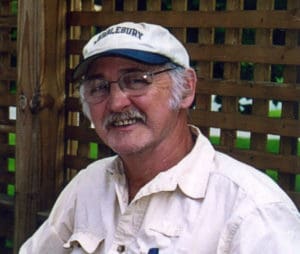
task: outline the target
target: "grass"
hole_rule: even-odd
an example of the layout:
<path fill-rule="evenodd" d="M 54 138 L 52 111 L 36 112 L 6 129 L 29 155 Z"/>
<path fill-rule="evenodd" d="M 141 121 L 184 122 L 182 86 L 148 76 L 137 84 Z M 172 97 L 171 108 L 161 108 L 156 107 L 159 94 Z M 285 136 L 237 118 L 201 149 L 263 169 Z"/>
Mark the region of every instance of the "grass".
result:
<path fill-rule="evenodd" d="M 279 109 L 275 109 L 277 110 L 270 110 L 268 114 L 269 117 L 276 118 L 280 118 L 281 116 L 281 110 Z"/>

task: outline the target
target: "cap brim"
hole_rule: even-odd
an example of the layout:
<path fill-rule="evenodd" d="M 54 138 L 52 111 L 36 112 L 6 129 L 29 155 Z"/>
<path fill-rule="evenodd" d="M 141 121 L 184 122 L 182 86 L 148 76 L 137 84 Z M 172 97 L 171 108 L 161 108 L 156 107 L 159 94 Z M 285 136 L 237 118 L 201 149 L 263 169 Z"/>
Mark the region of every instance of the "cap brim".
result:
<path fill-rule="evenodd" d="M 73 80 L 77 80 L 81 78 L 87 71 L 89 65 L 96 59 L 100 57 L 107 56 L 119 56 L 128 58 L 148 64 L 152 64 L 157 65 L 166 63 L 171 61 L 168 57 L 155 53 L 138 50 L 130 49 L 113 49 L 115 50 L 111 50 L 99 53 L 91 56 L 83 60 L 82 62 L 78 64 L 74 70 L 73 75 Z"/>

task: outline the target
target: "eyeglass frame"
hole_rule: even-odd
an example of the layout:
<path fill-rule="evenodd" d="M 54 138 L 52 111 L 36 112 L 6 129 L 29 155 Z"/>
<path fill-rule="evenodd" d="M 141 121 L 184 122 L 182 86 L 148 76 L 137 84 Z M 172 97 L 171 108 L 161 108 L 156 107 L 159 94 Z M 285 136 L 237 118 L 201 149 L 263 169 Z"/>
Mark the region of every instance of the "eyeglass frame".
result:
<path fill-rule="evenodd" d="M 85 93 L 83 90 L 82 99 L 85 101 L 90 104 L 97 104 L 103 102 L 107 97 L 108 99 L 111 89 L 111 84 L 116 83 L 117 83 L 119 87 L 122 92 L 128 92 L 128 96 L 139 96 L 143 94 L 142 90 L 150 86 L 153 82 L 153 77 L 162 73 L 170 71 L 175 69 L 179 66 L 175 66 L 171 67 L 156 71 L 137 71 L 129 72 L 121 74 L 117 80 L 111 81 L 106 80 L 101 78 L 96 78 L 92 77 L 92 78 L 81 79 L 79 82 L 79 90 L 84 89 L 85 82 L 95 80 L 99 80 L 105 82 L 103 85 L 107 86 L 108 90 L 107 94 L 103 94 L 103 98 L 94 98 L 93 100 L 89 100 L 85 97 Z M 126 84 L 121 82 L 127 74 L 128 75 L 132 75 L 132 73 L 137 73 L 141 74 L 141 77 L 148 76 L 146 77 L 145 78 L 145 85 L 139 89 L 134 89 L 126 88 Z M 134 95 L 133 95 L 129 93 L 133 91 L 140 91 L 140 93 L 138 93 Z M 150 81 L 147 81 L 147 78 L 150 78 Z M 94 96 L 90 96 L 91 99 Z"/>

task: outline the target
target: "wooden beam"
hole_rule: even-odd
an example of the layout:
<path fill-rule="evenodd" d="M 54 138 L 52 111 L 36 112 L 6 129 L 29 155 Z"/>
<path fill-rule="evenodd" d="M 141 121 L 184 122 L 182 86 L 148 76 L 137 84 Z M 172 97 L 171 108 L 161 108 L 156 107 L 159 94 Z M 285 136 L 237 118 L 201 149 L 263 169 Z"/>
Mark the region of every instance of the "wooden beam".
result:
<path fill-rule="evenodd" d="M 248 131 L 265 134 L 271 134 L 289 137 L 300 137 L 300 124 L 298 120 L 293 119 L 273 118 L 269 118 L 264 116 L 246 115 L 239 114 L 233 113 L 213 112 L 209 112 L 198 110 L 193 110 L 189 112 L 193 123 L 199 126 L 208 127 L 212 127 L 224 129 L 237 130 Z"/>
<path fill-rule="evenodd" d="M 299 29 L 300 25 L 299 13 L 299 9 L 286 11 L 260 10 L 247 11 L 243 10 L 225 11 L 215 12 L 217 11 L 151 11 L 143 12 L 142 16 L 140 11 L 126 11 L 122 12 L 106 11 L 100 12 L 88 11 L 78 12 L 74 11 L 69 14 L 69 21 L 71 26 L 89 26 L 96 25 L 105 27 L 112 24 L 130 20 L 136 22 L 148 22 L 152 23 L 154 20 L 163 26 L 170 27 L 185 28 L 183 27 L 206 28 L 220 27 L 227 28 L 271 28 L 294 29 Z"/>
<path fill-rule="evenodd" d="M 17 117 L 16 134 L 18 138 L 16 146 L 16 181 L 14 253 L 17 253 L 20 246 L 36 229 L 37 225 L 36 216 L 39 211 L 49 209 L 52 205 L 62 180 L 64 140 L 63 136 L 64 120 L 63 103 L 64 99 L 65 67 L 65 44 L 66 32 L 65 25 L 66 5 L 65 1 L 53 0 L 25 0 L 19 2 L 18 25 L 18 80 L 17 103 Z"/>
<path fill-rule="evenodd" d="M 292 47 L 292 48 L 285 46 L 284 47 L 278 46 L 273 46 L 251 45 L 206 45 L 194 44 L 190 43 L 185 45 L 189 53 L 192 57 L 192 59 L 200 61 L 210 61 L 233 62 L 245 62 L 260 63 L 277 64 L 296 65 L 300 65 L 300 47 Z"/>
<path fill-rule="evenodd" d="M 192 60 L 203 61 L 237 62 L 267 63 L 272 64 L 300 65 L 300 58 L 298 57 L 300 54 L 300 47 L 275 46 L 245 45 L 216 45 L 214 44 L 210 45 L 191 43 L 184 43 L 184 44 L 192 58 Z M 87 41 L 83 40 L 72 40 L 68 42 L 68 53 L 81 55 L 81 50 Z"/>
<path fill-rule="evenodd" d="M 277 170 L 282 173 L 299 174 L 300 172 L 300 159 L 298 156 L 277 154 L 271 153 L 265 151 L 249 150 L 244 150 L 236 148 L 232 148 L 228 149 L 228 147 L 222 146 L 216 146 L 216 149 L 229 155 L 239 160 L 249 164 L 259 169 L 263 170 L 268 169 L 272 169 Z"/>
<path fill-rule="evenodd" d="M 291 83 L 276 83 L 272 82 L 252 81 L 243 81 L 211 80 L 207 80 L 199 79 L 197 89 L 197 93 L 202 94 L 215 94 L 224 96 L 239 97 L 246 97 L 264 99 L 274 99 L 282 101 L 289 101 L 298 102 L 300 97 L 300 89 L 295 84 Z M 73 106 L 74 108 L 76 104 L 74 102 Z"/>
<path fill-rule="evenodd" d="M 17 25 L 17 17 L 14 15 L 7 15 L 6 17 L 2 16 L 0 18 L 0 28 L 9 28 L 16 27 Z"/>

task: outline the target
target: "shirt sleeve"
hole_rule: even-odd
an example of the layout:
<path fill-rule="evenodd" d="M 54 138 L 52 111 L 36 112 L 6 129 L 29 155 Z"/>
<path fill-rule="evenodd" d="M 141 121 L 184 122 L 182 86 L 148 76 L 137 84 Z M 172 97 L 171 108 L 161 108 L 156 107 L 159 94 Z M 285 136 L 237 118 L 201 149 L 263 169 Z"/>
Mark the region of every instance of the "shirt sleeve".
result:
<path fill-rule="evenodd" d="M 52 209 L 50 214 L 48 218 L 41 226 L 21 247 L 18 254 L 33 254 L 48 253 L 63 254 L 71 252 L 63 247 L 64 243 L 68 240 L 71 235 L 73 230 L 74 210 L 76 200 L 78 185 L 79 173 L 65 188 L 60 195 Z"/>
<path fill-rule="evenodd" d="M 19 252 L 19 254 L 36 254 L 43 253 L 48 254 L 52 253 L 59 254 L 65 254 L 69 253 L 66 249 L 62 248 L 64 243 L 54 228 L 49 225 L 49 221 L 47 220 L 36 232 L 36 233 L 23 244 Z"/>
<path fill-rule="evenodd" d="M 283 203 L 272 203 L 256 209 L 243 219 L 233 234 L 228 253 L 233 254 L 255 254 L 259 253 L 268 254 L 293 254 L 300 253 L 300 215 L 296 208 L 287 205 Z"/>

